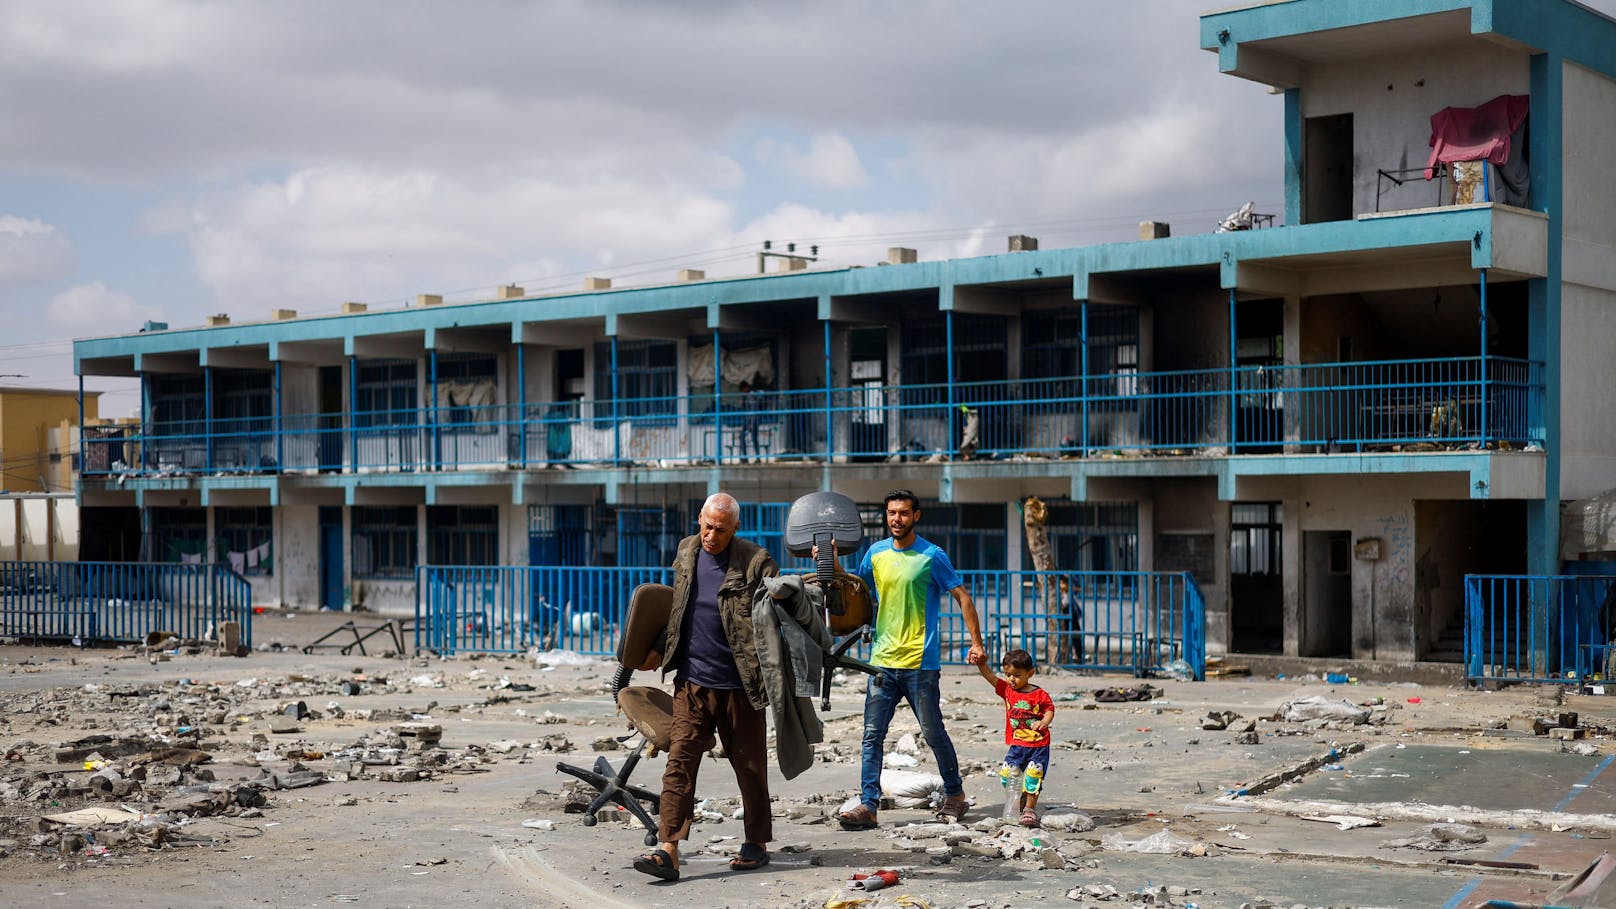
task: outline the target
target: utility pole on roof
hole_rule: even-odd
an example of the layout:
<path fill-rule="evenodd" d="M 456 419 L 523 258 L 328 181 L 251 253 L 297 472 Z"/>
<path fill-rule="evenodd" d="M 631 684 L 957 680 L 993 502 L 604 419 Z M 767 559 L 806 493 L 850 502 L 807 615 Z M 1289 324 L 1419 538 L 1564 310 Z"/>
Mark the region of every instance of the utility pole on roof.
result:
<path fill-rule="evenodd" d="M 773 251 L 771 240 L 764 240 L 762 249 L 756 253 L 757 257 L 757 273 L 761 275 L 766 273 L 766 259 L 771 256 L 790 260 L 794 259 L 813 262 L 818 260 L 818 248 L 817 244 L 809 246 L 810 255 L 803 255 L 796 253 L 796 242 L 790 242 L 786 243 L 786 252 Z"/>

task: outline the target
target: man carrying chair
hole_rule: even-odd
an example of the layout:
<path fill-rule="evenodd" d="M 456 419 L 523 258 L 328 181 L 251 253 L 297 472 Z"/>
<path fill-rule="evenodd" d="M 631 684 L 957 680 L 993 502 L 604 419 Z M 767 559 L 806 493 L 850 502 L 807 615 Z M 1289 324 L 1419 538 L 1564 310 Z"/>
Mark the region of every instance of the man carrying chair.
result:
<path fill-rule="evenodd" d="M 769 700 L 758 657 L 753 620 L 753 601 L 764 580 L 779 574 L 773 556 L 754 543 L 736 537 L 740 508 L 733 496 L 717 492 L 707 499 L 699 515 L 699 533 L 681 541 L 676 554 L 672 605 L 663 641 L 637 669 L 675 672 L 674 714 L 660 804 L 657 848 L 634 861 L 635 870 L 670 882 L 680 878 L 679 843 L 688 837 L 693 816 L 697 777 L 702 756 L 715 730 L 735 773 L 743 805 L 745 842 L 729 866 L 734 870 L 752 870 L 768 864 L 772 825 L 767 773 L 766 711 Z"/>

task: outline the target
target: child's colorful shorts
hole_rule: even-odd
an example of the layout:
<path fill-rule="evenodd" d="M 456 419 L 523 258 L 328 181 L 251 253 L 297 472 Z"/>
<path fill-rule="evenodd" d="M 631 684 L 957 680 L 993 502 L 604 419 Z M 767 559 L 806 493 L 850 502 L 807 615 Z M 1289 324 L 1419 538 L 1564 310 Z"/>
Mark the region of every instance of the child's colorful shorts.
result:
<path fill-rule="evenodd" d="M 1029 747 L 1018 745 L 1011 745 L 1004 759 L 1004 767 L 1023 771 L 1022 784 L 1023 790 L 1031 795 L 1039 792 L 1048 769 L 1050 756 L 1050 746 Z"/>

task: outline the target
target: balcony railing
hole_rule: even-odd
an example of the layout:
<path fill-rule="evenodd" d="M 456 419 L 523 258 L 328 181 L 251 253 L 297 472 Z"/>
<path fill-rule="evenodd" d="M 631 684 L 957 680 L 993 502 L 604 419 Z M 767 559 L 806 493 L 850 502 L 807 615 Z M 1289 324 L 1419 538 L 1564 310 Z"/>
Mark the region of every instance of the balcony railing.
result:
<path fill-rule="evenodd" d="M 1542 364 L 1509 358 L 1489 357 L 1243 367 L 972 383 L 849 387 L 673 397 L 315 414 L 225 420 L 166 423 L 86 434 L 85 476 L 149 476 L 202 474 L 489 470 L 585 466 L 734 464 L 756 460 L 920 460 L 950 458 L 1089 457 L 1118 453 L 1175 454 L 1360 451 L 1429 446 L 1449 448 L 1542 445 Z"/>

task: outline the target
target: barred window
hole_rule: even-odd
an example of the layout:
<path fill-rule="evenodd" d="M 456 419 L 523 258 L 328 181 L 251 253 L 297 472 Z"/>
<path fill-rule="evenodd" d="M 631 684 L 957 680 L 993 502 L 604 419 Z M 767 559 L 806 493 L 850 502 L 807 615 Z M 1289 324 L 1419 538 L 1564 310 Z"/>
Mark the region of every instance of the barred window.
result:
<path fill-rule="evenodd" d="M 357 579 L 407 579 L 413 577 L 416 563 L 416 508 L 412 506 L 357 506 L 352 509 L 351 522 L 353 577 Z"/>
<path fill-rule="evenodd" d="M 433 565 L 488 566 L 498 565 L 498 508 L 494 506 L 431 506 L 427 508 L 428 563 Z"/>
<path fill-rule="evenodd" d="M 219 558 L 238 572 L 249 577 L 272 575 L 272 509 L 268 507 L 217 508 L 215 515 L 215 525 Z"/>

